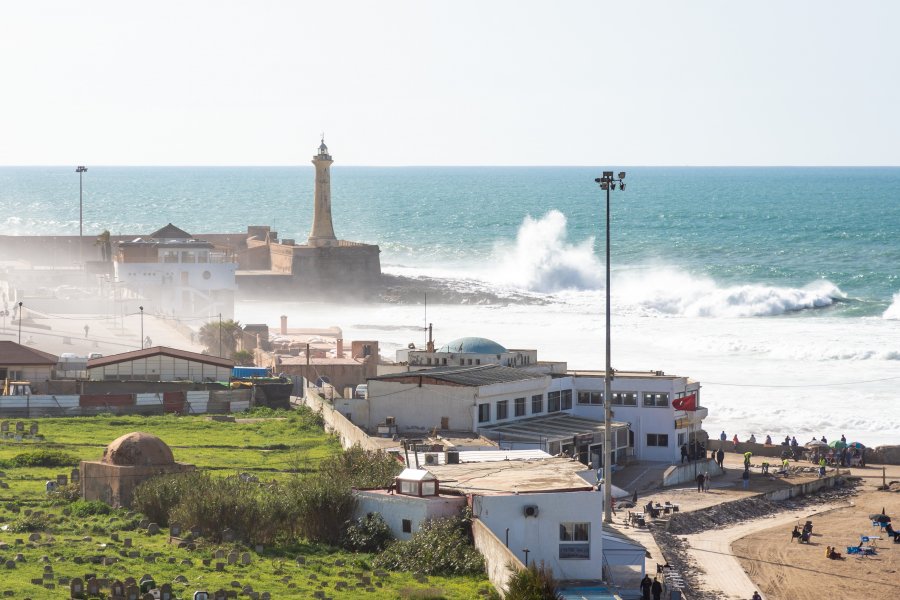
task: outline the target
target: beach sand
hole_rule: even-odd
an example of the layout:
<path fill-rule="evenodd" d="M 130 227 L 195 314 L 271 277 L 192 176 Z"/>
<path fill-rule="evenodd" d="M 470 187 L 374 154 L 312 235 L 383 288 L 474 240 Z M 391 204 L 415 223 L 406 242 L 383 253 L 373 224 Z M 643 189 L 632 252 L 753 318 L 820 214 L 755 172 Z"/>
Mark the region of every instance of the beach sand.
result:
<path fill-rule="evenodd" d="M 814 528 L 810 545 L 791 542 L 790 532 L 796 520 L 773 527 L 763 519 L 754 532 L 734 542 L 730 549 L 751 579 L 768 600 L 785 599 L 797 600 L 825 598 L 891 598 L 900 594 L 900 544 L 893 544 L 871 524 L 870 514 L 884 511 L 898 522 L 900 518 L 900 493 L 879 491 L 875 487 L 881 484 L 881 467 L 871 467 L 864 469 L 852 469 L 853 475 L 863 477 L 858 493 L 850 499 L 852 503 L 812 517 Z M 847 546 L 859 544 L 860 535 L 879 536 L 876 556 L 857 558 L 846 554 Z M 836 547 L 845 558 L 841 560 L 829 560 L 824 556 L 828 545 Z M 887 466 L 887 481 L 900 480 L 900 466 Z"/>

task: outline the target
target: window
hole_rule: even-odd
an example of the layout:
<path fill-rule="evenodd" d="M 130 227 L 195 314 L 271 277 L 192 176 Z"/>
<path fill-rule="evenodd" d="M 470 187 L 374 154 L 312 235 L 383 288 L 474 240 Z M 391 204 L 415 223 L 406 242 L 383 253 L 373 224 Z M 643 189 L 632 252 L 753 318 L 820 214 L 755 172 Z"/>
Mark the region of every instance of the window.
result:
<path fill-rule="evenodd" d="M 678 435 L 678 439 L 677 444 L 679 447 L 685 444 L 686 442 L 686 433 L 679 433 Z"/>
<path fill-rule="evenodd" d="M 548 412 L 558 412 L 560 409 L 560 394 L 559 390 L 554 392 L 549 392 L 547 396 L 548 396 Z"/>
<path fill-rule="evenodd" d="M 472 359 L 467 359 L 467 363 L 468 365 L 472 365 L 473 363 L 472 364 Z"/>
<path fill-rule="evenodd" d="M 668 393 L 655 393 L 645 392 L 643 395 L 643 406 L 648 407 L 668 407 Z"/>
<path fill-rule="evenodd" d="M 519 417 L 526 415 L 525 404 L 525 398 L 523 397 L 521 398 L 516 398 L 514 401 L 514 416 Z"/>
<path fill-rule="evenodd" d="M 480 365 L 481 363 L 480 359 L 476 359 L 475 362 L 476 365 Z"/>
<path fill-rule="evenodd" d="M 442 365 L 446 366 L 447 364 L 447 360 L 446 358 L 442 358 Z"/>
<path fill-rule="evenodd" d="M 580 405 L 602 405 L 602 392 L 596 391 L 579 391 L 577 395 L 577 403 Z"/>
<path fill-rule="evenodd" d="M 427 358 L 427 365 L 431 365 L 432 363 L 432 358 L 428 357 L 430 358 Z"/>
<path fill-rule="evenodd" d="M 647 434 L 647 447 L 668 447 L 668 434 Z"/>
<path fill-rule="evenodd" d="M 561 390 L 561 406 L 562 410 L 568 410 L 572 409 L 572 390 Z"/>
<path fill-rule="evenodd" d="M 496 415 L 496 419 L 500 420 L 508 418 L 508 400 L 497 401 Z"/>
<path fill-rule="evenodd" d="M 408 481 L 400 480 L 400 493 L 410 495 L 414 495 L 418 494 L 418 489 L 416 483 L 412 481 Z"/>
<path fill-rule="evenodd" d="M 542 393 L 537 395 L 533 395 L 531 404 L 532 404 L 531 410 L 532 414 L 539 414 L 543 412 L 543 397 Z"/>
<path fill-rule="evenodd" d="M 586 522 L 560 522 L 559 553 L 559 559 L 590 559 L 590 523 Z"/>
<path fill-rule="evenodd" d="M 490 403 L 478 404 L 478 419 L 479 423 L 482 423 L 490 421 Z"/>
<path fill-rule="evenodd" d="M 402 532 L 405 533 L 411 533 L 411 520 L 409 519 L 402 519 Z"/>
<path fill-rule="evenodd" d="M 637 392 L 615 392 L 611 394 L 612 396 L 612 405 L 637 406 L 638 395 Z"/>

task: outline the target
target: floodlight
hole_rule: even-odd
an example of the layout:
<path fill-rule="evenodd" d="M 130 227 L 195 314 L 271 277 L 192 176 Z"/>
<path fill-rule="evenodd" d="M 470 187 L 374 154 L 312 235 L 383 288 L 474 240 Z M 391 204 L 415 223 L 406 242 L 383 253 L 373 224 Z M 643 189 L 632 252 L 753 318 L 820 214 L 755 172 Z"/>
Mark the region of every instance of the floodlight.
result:
<path fill-rule="evenodd" d="M 623 170 L 623 172 L 619 172 L 618 177 L 620 179 L 625 179 L 623 178 L 627 175 L 626 174 Z"/>

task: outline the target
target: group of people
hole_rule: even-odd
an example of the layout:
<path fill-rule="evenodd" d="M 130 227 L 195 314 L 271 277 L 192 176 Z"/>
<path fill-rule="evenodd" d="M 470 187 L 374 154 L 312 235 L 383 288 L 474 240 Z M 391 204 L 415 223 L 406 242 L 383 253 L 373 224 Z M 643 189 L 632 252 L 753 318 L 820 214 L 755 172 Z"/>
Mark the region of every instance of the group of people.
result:
<path fill-rule="evenodd" d="M 706 448 L 704 444 L 695 440 L 688 444 L 682 444 L 680 449 L 681 455 L 681 463 L 683 464 L 687 461 L 702 460 L 706 458 Z"/>
<path fill-rule="evenodd" d="M 640 581 L 640 587 L 642 600 L 650 600 L 652 594 L 653 600 L 660 600 L 663 590 L 662 584 L 656 576 L 651 580 L 648 574 Z"/>
<path fill-rule="evenodd" d="M 710 483 L 711 476 L 707 473 L 699 473 L 696 478 L 697 486 L 697 492 L 708 492 Z"/>

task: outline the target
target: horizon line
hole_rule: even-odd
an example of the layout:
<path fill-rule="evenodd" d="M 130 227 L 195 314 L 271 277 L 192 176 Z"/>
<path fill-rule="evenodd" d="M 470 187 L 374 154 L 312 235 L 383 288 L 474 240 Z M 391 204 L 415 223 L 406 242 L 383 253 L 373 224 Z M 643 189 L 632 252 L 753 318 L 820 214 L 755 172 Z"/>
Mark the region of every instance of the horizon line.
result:
<path fill-rule="evenodd" d="M 391 164 L 342 164 L 338 167 L 371 168 L 615 168 L 729 168 L 745 168 L 749 169 L 766 168 L 809 168 L 816 169 L 839 168 L 849 169 L 860 168 L 899 168 L 900 164 L 730 164 L 726 165 L 706 164 L 628 164 L 612 167 L 593 164 L 416 164 L 395 165 Z M 313 165 L 290 163 L 274 164 L 204 164 L 97 164 L 90 168 L 272 168 L 298 167 L 306 169 L 313 169 Z M 1 164 L 0 168 L 70 168 L 76 164 Z"/>

